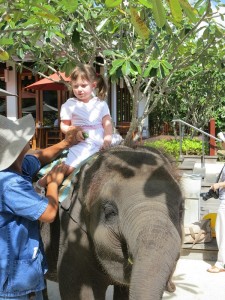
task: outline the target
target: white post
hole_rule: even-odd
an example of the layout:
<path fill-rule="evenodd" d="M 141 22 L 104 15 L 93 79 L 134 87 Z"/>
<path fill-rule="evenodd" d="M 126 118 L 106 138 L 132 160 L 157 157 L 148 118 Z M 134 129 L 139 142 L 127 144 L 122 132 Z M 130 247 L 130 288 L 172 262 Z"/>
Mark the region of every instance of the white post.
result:
<path fill-rule="evenodd" d="M 11 65 L 7 65 L 5 72 L 6 78 L 6 90 L 11 93 L 16 94 L 17 94 L 17 74 L 15 64 L 9 64 Z M 18 117 L 18 100 L 16 96 L 7 96 L 6 98 L 7 108 L 6 115 L 9 119 L 14 120 L 16 120 Z"/>
<path fill-rule="evenodd" d="M 112 119 L 114 123 L 115 127 L 117 124 L 117 119 L 116 115 L 117 109 L 117 97 L 116 88 L 116 84 L 117 83 L 113 82 L 111 84 L 111 97 L 112 109 L 111 113 Z"/>

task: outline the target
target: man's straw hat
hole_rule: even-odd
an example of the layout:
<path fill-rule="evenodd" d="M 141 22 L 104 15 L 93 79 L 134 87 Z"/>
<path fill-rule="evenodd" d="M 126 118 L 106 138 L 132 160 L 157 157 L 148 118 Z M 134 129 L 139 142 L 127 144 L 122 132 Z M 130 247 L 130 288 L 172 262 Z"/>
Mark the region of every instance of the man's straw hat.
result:
<path fill-rule="evenodd" d="M 0 115 L 0 171 L 1 171 L 9 167 L 18 157 L 22 151 L 25 146 L 33 136 L 35 131 L 35 125 L 34 120 L 31 114 L 15 121 L 10 120 L 4 116 Z"/>

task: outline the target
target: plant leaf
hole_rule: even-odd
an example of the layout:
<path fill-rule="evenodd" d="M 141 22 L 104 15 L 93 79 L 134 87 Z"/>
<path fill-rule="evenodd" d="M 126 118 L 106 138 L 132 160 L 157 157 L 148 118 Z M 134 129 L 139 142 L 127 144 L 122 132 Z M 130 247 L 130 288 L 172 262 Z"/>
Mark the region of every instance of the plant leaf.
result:
<path fill-rule="evenodd" d="M 110 56 L 113 55 L 111 56 L 115 55 L 115 52 L 113 50 L 103 50 L 103 55 L 106 56 Z"/>
<path fill-rule="evenodd" d="M 131 18 L 131 22 L 133 25 L 135 29 L 135 30 L 139 36 L 143 39 L 148 39 L 150 34 L 150 30 L 149 29 L 140 17 L 136 9 L 131 7 L 130 10 Z"/>
<path fill-rule="evenodd" d="M 96 31 L 99 32 L 104 26 L 107 22 L 108 20 L 108 18 L 107 18 L 103 20 L 102 20 L 98 26 L 96 27 Z"/>
<path fill-rule="evenodd" d="M 11 38 L 4 38 L 4 37 L 0 39 L 0 45 L 13 45 L 14 44 L 14 40 Z"/>
<path fill-rule="evenodd" d="M 113 8 L 119 6 L 122 2 L 122 0 L 106 0 L 105 3 L 105 5 L 109 8 Z"/>
<path fill-rule="evenodd" d="M 152 8 L 152 4 L 147 0 L 138 0 L 138 2 L 148 8 Z"/>
<path fill-rule="evenodd" d="M 118 60 L 114 60 L 112 63 L 112 67 L 113 66 L 110 70 L 109 74 L 112 75 L 117 71 L 117 69 L 121 67 L 125 61 L 125 59 L 116 59 Z"/>
<path fill-rule="evenodd" d="M 182 21 L 182 10 L 180 5 L 179 0 L 169 0 L 169 3 L 172 15 L 175 21 L 179 23 Z"/>
<path fill-rule="evenodd" d="M 0 49 L 0 59 L 1 61 L 5 61 L 9 60 L 9 54 L 7 52 L 2 49 Z"/>
<path fill-rule="evenodd" d="M 145 78 L 148 77 L 150 72 L 152 68 L 152 67 L 151 63 L 145 70 L 143 74 L 144 79 Z"/>
<path fill-rule="evenodd" d="M 124 64 L 125 60 L 126 59 L 117 59 L 112 62 L 113 67 L 117 67 L 117 68 Z"/>
<path fill-rule="evenodd" d="M 166 20 L 166 16 L 164 7 L 161 0 L 152 0 L 152 9 L 154 18 L 156 23 L 159 28 L 162 28 L 165 24 Z"/>
<path fill-rule="evenodd" d="M 42 17 L 47 19 L 50 20 L 51 20 L 57 23 L 60 23 L 60 19 L 56 16 L 50 13 L 42 12 L 38 12 L 38 16 L 42 16 Z"/>
<path fill-rule="evenodd" d="M 131 59 L 130 62 L 135 66 L 136 70 L 140 75 L 141 73 L 141 67 L 139 62 L 133 59 Z"/>
<path fill-rule="evenodd" d="M 196 23 L 197 19 L 196 17 L 197 15 L 197 10 L 193 9 L 187 0 L 179 0 L 181 6 L 184 12 L 188 18 L 189 18 L 191 22 Z"/>
<path fill-rule="evenodd" d="M 74 13 L 78 6 L 78 0 L 72 0 L 74 1 L 68 0 L 60 0 L 60 1 L 62 4 L 68 11 Z"/>
<path fill-rule="evenodd" d="M 161 63 L 163 66 L 164 67 L 168 69 L 173 69 L 172 65 L 167 61 L 166 60 L 162 60 Z"/>
<path fill-rule="evenodd" d="M 161 68 L 161 72 L 163 76 L 164 77 L 168 75 L 170 73 L 167 67 L 162 63 L 160 66 Z"/>
<path fill-rule="evenodd" d="M 125 76 L 130 74 L 131 68 L 130 62 L 126 60 L 122 67 L 122 72 L 124 76 L 125 74 Z"/>

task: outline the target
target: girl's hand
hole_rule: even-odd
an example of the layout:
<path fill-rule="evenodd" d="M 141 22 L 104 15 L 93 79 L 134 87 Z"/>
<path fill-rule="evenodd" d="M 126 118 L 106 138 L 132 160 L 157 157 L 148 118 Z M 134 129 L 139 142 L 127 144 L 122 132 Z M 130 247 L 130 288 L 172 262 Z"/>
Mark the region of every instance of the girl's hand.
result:
<path fill-rule="evenodd" d="M 104 150 L 108 149 L 111 145 L 112 140 L 112 136 L 110 135 L 105 135 L 104 137 L 104 141 L 102 146 L 101 149 Z"/>
<path fill-rule="evenodd" d="M 65 176 L 66 172 L 68 168 L 68 166 L 63 163 L 62 163 L 53 167 L 51 171 L 47 174 L 47 185 L 52 182 L 55 182 L 58 186 L 61 185 L 62 182 Z"/>

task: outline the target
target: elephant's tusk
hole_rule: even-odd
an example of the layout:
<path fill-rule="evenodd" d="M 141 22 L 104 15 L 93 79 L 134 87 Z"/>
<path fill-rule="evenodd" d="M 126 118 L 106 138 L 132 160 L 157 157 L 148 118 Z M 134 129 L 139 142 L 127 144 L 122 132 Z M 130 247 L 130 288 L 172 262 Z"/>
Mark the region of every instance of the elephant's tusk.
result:
<path fill-rule="evenodd" d="M 128 263 L 132 265 L 133 265 L 133 262 L 131 258 L 129 257 L 128 259 Z"/>

